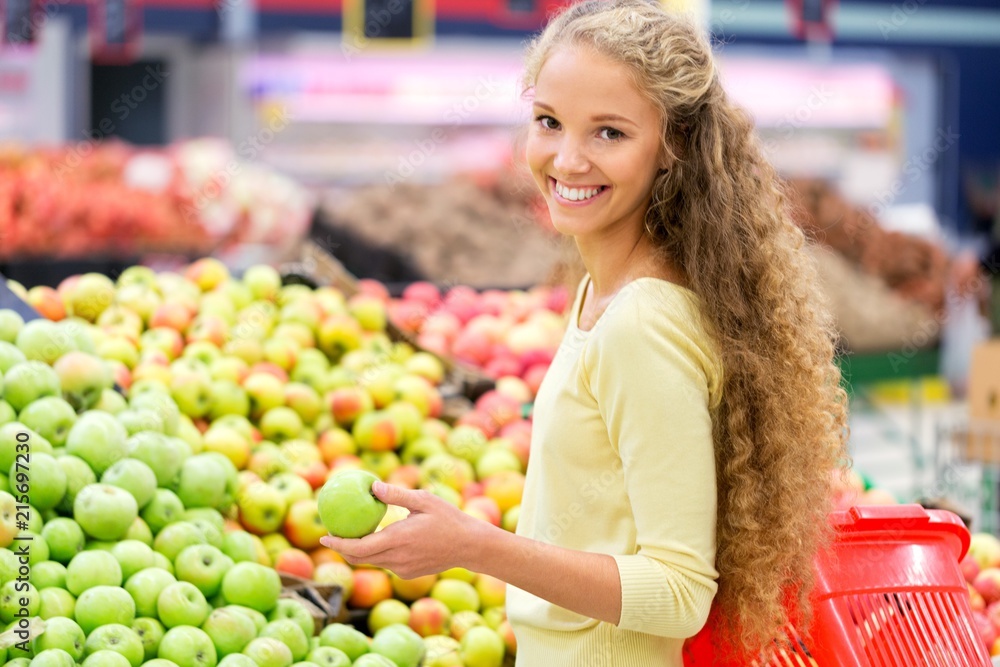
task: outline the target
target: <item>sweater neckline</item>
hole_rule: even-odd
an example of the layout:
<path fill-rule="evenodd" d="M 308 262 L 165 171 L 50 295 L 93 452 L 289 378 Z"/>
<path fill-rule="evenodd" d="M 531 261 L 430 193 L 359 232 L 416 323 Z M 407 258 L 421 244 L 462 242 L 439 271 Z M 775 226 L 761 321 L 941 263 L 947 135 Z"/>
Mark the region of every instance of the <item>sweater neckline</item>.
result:
<path fill-rule="evenodd" d="M 677 283 L 660 278 L 649 276 L 642 276 L 634 279 L 622 286 L 609 302 L 605 309 L 594 323 L 590 329 L 585 330 L 579 327 L 579 321 L 586 299 L 587 291 L 592 283 L 589 273 L 585 279 L 579 299 L 579 303 L 571 319 L 571 325 L 575 333 L 586 336 L 597 328 L 607 312 L 619 297 L 633 286 L 645 282 L 650 282 L 668 287 L 670 289 L 697 299 L 697 295 L 691 290 Z"/>

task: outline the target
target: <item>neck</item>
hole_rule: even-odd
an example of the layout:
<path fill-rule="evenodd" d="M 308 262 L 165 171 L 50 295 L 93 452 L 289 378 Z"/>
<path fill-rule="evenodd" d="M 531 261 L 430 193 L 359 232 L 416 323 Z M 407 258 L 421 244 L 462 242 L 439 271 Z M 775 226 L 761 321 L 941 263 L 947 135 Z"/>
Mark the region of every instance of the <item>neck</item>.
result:
<path fill-rule="evenodd" d="M 597 298 L 612 295 L 631 280 L 641 276 L 660 275 L 662 270 L 656 257 L 655 248 L 641 225 L 636 226 L 612 228 L 598 238 L 594 237 L 576 237 L 576 243 L 592 283 L 594 294 Z"/>

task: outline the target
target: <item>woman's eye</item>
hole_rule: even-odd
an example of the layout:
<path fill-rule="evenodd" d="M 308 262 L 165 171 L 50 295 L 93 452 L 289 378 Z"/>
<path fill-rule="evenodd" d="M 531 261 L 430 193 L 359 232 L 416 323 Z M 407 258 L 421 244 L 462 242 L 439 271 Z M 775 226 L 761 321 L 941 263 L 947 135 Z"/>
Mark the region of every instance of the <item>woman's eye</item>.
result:
<path fill-rule="evenodd" d="M 607 127 L 601 129 L 600 136 L 601 138 L 607 140 L 614 141 L 622 139 L 625 135 L 620 131 L 614 128 Z"/>
<path fill-rule="evenodd" d="M 559 125 L 557 121 L 550 116 L 546 116 L 538 116 L 536 119 L 541 125 L 544 129 L 550 130 L 554 130 L 558 129 Z"/>

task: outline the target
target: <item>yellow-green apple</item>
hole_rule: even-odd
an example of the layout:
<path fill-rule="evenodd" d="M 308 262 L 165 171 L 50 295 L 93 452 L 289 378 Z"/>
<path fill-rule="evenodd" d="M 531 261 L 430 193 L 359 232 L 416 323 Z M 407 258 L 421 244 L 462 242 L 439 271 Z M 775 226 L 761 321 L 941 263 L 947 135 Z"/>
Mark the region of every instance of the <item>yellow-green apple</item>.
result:
<path fill-rule="evenodd" d="M 324 409 L 323 401 L 317 392 L 307 384 L 296 382 L 290 382 L 284 389 L 285 404 L 296 412 L 304 423 L 312 424 Z"/>
<path fill-rule="evenodd" d="M 154 563 L 154 552 L 150 546 L 137 540 L 124 540 L 114 545 L 110 552 L 120 565 L 122 573 L 122 581 L 126 581 L 133 575 L 142 570 L 153 567 Z"/>
<path fill-rule="evenodd" d="M 252 365 L 249 370 L 251 375 L 258 372 L 262 372 L 272 375 L 282 383 L 282 388 L 288 381 L 288 374 L 284 369 L 277 365 L 265 360 L 264 361 L 260 361 Z"/>
<path fill-rule="evenodd" d="M 424 460 L 420 465 L 421 474 L 420 479 L 421 486 L 430 486 L 436 484 L 442 484 L 457 492 L 461 491 L 466 486 L 474 481 L 474 471 L 471 463 L 467 460 L 446 454 L 434 454 Z"/>
<path fill-rule="evenodd" d="M 160 642 L 157 655 L 159 659 L 170 661 L 179 667 L 216 667 L 218 659 L 215 647 L 211 639 L 204 631 L 197 627 L 177 626 L 167 630 Z"/>
<path fill-rule="evenodd" d="M 285 321 L 278 324 L 273 330 L 270 336 L 271 340 L 281 340 L 294 345 L 271 346 L 270 350 L 265 342 L 265 357 L 290 371 L 299 366 L 302 352 L 308 349 L 315 349 L 315 336 L 312 328 L 306 324 L 299 322 L 291 322 Z"/>
<path fill-rule="evenodd" d="M 77 492 L 73 508 L 73 517 L 86 534 L 97 540 L 118 540 L 125 534 L 138 515 L 138 506 L 133 496 L 125 490 L 105 484 L 92 484 Z"/>
<path fill-rule="evenodd" d="M 481 606 L 479 595 L 474 586 L 470 583 L 456 579 L 442 578 L 435 584 L 430 593 L 430 597 L 440 600 L 445 603 L 454 614 L 463 611 L 469 611 L 478 612 Z"/>
<path fill-rule="evenodd" d="M 60 563 L 53 560 L 48 560 L 33 564 L 29 581 L 40 591 L 45 588 L 52 587 L 65 588 L 65 579 L 66 567 Z"/>
<path fill-rule="evenodd" d="M 370 632 L 374 635 L 384 628 L 394 624 L 408 624 L 410 619 L 410 609 L 402 600 L 390 599 L 379 601 L 370 611 L 368 617 L 368 627 Z"/>
<path fill-rule="evenodd" d="M 424 415 L 422 415 L 419 409 L 411 403 L 404 401 L 398 401 L 391 404 L 385 409 L 385 413 L 391 417 L 395 422 L 401 435 L 401 442 L 405 444 L 414 441 L 420 437 Z"/>
<path fill-rule="evenodd" d="M 5 309 L 0 311 L 0 342 L 4 342 L 13 344 L 19 332 L 24 325 L 24 321 L 20 314 L 12 310 Z"/>
<path fill-rule="evenodd" d="M 317 500 L 310 498 L 295 501 L 291 504 L 285 520 L 284 532 L 292 544 L 299 549 L 311 550 L 320 547 L 320 538 L 327 534 L 327 530 L 320 517 Z"/>
<path fill-rule="evenodd" d="M 310 645 L 309 639 L 311 633 L 307 635 L 299 625 L 292 619 L 283 618 L 271 621 L 258 633 L 258 637 L 269 637 L 279 641 L 290 649 L 294 660 L 303 660 L 309 651 Z"/>
<path fill-rule="evenodd" d="M 268 409 L 261 417 L 259 425 L 262 436 L 266 439 L 276 442 L 280 442 L 296 438 L 301 434 L 304 425 L 301 418 L 296 411 L 291 408 L 282 405 Z"/>
<path fill-rule="evenodd" d="M 156 658 L 160 642 L 165 634 L 166 630 L 158 619 L 149 617 L 138 617 L 132 625 L 132 631 L 137 635 L 141 642 L 144 654 L 144 658 L 147 662 Z"/>
<path fill-rule="evenodd" d="M 27 360 L 24 354 L 14 344 L 4 341 L 0 341 L 0 373 L 6 373 L 14 366 Z M 0 314 L 11 311 L 0 310 Z"/>
<path fill-rule="evenodd" d="M 501 606 L 495 606 L 491 607 L 486 607 L 482 610 L 481 614 L 488 627 L 497 630 L 502 622 L 507 619 L 505 607 Z"/>
<path fill-rule="evenodd" d="M 283 523 L 287 507 L 287 503 L 281 491 L 273 486 L 263 482 L 255 482 L 248 485 L 239 496 L 237 503 L 239 510 L 240 521 L 247 530 L 258 535 L 266 535 L 279 529 Z"/>
<path fill-rule="evenodd" d="M 139 341 L 143 362 L 162 364 L 164 360 L 169 362 L 179 358 L 184 348 L 184 339 L 181 333 L 175 329 L 167 327 L 150 328 L 141 334 Z"/>
<path fill-rule="evenodd" d="M 184 581 L 178 581 L 166 586 L 160 593 L 157 599 L 157 616 L 166 628 L 173 628 L 179 626 L 201 626 L 210 614 L 211 608 L 204 595 L 194 584 Z"/>
<path fill-rule="evenodd" d="M 175 362 L 170 381 L 171 396 L 182 413 L 194 418 L 205 416 L 211 410 L 213 399 L 212 382 L 206 370 L 196 372 L 192 369 L 182 373 Z"/>
<path fill-rule="evenodd" d="M 194 522 L 178 520 L 166 526 L 156 534 L 153 546 L 154 550 L 164 555 L 172 563 L 184 549 L 193 545 L 207 544 L 207 539 L 203 531 Z"/>
<path fill-rule="evenodd" d="M 203 437 L 203 451 L 219 453 L 226 457 L 238 469 L 245 469 L 250 459 L 250 442 L 239 432 L 233 428 L 213 424 L 205 433 Z"/>
<path fill-rule="evenodd" d="M 165 427 L 162 419 L 159 414 L 149 410 L 138 410 L 124 409 L 114 414 L 123 427 L 124 425 L 129 436 L 145 431 L 152 431 L 163 433 Z"/>
<path fill-rule="evenodd" d="M 394 573 L 390 573 L 390 579 L 395 596 L 400 599 L 408 602 L 412 602 L 426 596 L 430 591 L 438 579 L 437 575 L 431 574 L 418 577 L 411 579 L 403 579 Z"/>
<path fill-rule="evenodd" d="M 348 300 L 348 312 L 365 331 L 381 331 L 385 329 L 387 316 L 384 301 L 363 295 L 357 295 Z"/>
<path fill-rule="evenodd" d="M 159 535 L 163 528 L 180 519 L 184 511 L 184 507 L 179 498 L 170 489 L 157 489 L 151 501 L 143 509 L 141 517 L 153 533 Z"/>
<path fill-rule="evenodd" d="M 247 376 L 249 372 L 249 364 L 241 358 L 234 356 L 222 356 L 209 363 L 208 369 L 209 373 L 213 380 L 226 380 L 241 385 L 243 381 Z"/>
<path fill-rule="evenodd" d="M 313 498 L 313 490 L 309 483 L 294 473 L 288 472 L 284 472 L 273 476 L 268 482 L 272 486 L 281 491 L 288 507 L 292 508 L 297 502 Z"/>
<path fill-rule="evenodd" d="M 347 563 L 337 562 L 325 562 L 316 566 L 313 579 L 318 583 L 329 584 L 337 584 L 343 589 L 343 598 L 350 598 L 353 591 L 353 571 Z"/>
<path fill-rule="evenodd" d="M 501 442 L 494 440 L 487 450 L 475 461 L 475 471 L 478 479 L 484 479 L 492 476 L 502 471 L 508 471 L 522 473 L 523 469 L 520 459 L 515 453 Z"/>
<path fill-rule="evenodd" d="M 69 592 L 78 597 L 86 590 L 98 586 L 121 586 L 123 579 L 123 575 L 121 567 L 114 555 L 108 551 L 93 550 L 79 552 L 71 559 L 66 569 L 66 587 Z"/>
<path fill-rule="evenodd" d="M 55 507 L 65 494 L 67 483 L 65 473 L 52 456 L 46 453 L 37 452 L 30 455 L 27 467 L 22 460 L 11 465 L 9 476 L 11 480 L 17 479 L 18 473 L 27 477 L 20 478 L 30 480 L 25 486 L 30 504 L 38 510 L 47 510 Z"/>
<path fill-rule="evenodd" d="M 360 324 L 352 317 L 346 314 L 333 314 L 323 319 L 317 327 L 317 347 L 332 359 L 337 360 L 347 352 L 359 348 L 362 342 L 363 330 Z"/>
<path fill-rule="evenodd" d="M 256 446 L 252 451 L 245 470 L 254 473 L 259 479 L 267 480 L 276 475 L 290 470 L 291 465 L 283 455 L 280 448 L 276 444 L 265 440 Z"/>
<path fill-rule="evenodd" d="M 152 470 L 156 478 L 156 487 L 166 487 L 174 483 L 190 451 L 182 441 L 156 432 L 146 431 L 137 433 L 129 437 L 126 442 L 128 458 L 143 462 Z"/>
<path fill-rule="evenodd" d="M 271 637 L 256 637 L 244 649 L 242 653 L 251 658 L 258 667 L 290 667 L 295 660 L 289 647 L 279 640 Z"/>
<path fill-rule="evenodd" d="M 484 433 L 477 428 L 467 425 L 457 425 L 449 434 L 444 443 L 447 450 L 451 455 L 462 458 L 473 464 L 486 452 L 488 441 Z"/>
<path fill-rule="evenodd" d="M 483 493 L 494 500 L 503 513 L 516 505 L 519 505 L 523 494 L 524 484 L 524 474 L 513 471 L 500 471 L 485 479 Z"/>
<path fill-rule="evenodd" d="M 360 456 L 365 468 L 381 479 L 386 480 L 394 471 L 400 467 L 401 463 L 397 454 L 392 451 L 364 451 Z"/>
<path fill-rule="evenodd" d="M 128 407 L 127 401 L 122 394 L 112 389 L 107 389 L 102 392 L 100 401 L 92 408 L 113 414 L 117 414 Z"/>
<path fill-rule="evenodd" d="M 363 414 L 374 411 L 374 403 L 371 396 L 364 388 L 356 386 L 345 386 L 333 390 L 326 395 L 326 401 L 337 424 L 344 426 L 350 426 Z"/>
<path fill-rule="evenodd" d="M 225 355 L 237 358 L 245 362 L 249 366 L 258 362 L 263 358 L 263 353 L 262 344 L 259 340 L 252 338 L 242 338 L 238 336 L 232 338 L 223 345 L 222 350 Z M 238 334 L 241 325 L 237 325 L 236 330 Z"/>
<path fill-rule="evenodd" d="M 442 601 L 429 597 L 422 597 L 413 603 L 410 610 L 409 626 L 422 637 L 444 634 L 448 631 L 452 611 Z"/>
<path fill-rule="evenodd" d="M 971 537 L 968 553 L 979 565 L 980 570 L 991 568 L 1000 567 L 1000 539 L 989 533 L 981 532 L 976 532 Z"/>
<path fill-rule="evenodd" d="M 31 583 L 24 581 L 12 580 L 5 583 L 0 589 L 0 622 L 6 625 L 13 622 L 19 618 L 37 616 L 40 606 L 40 599 L 38 591 Z"/>
<path fill-rule="evenodd" d="M 4 386 L 4 399 L 15 411 L 19 412 L 26 408 L 32 402 L 46 396 L 60 396 L 60 387 L 58 375 L 51 367 L 41 361 L 30 360 L 16 364 L 3 374 Z"/>
<path fill-rule="evenodd" d="M 443 401 L 437 388 L 424 378 L 419 375 L 404 375 L 396 380 L 393 386 L 396 400 L 404 401 L 417 407 L 423 417 L 436 417 L 440 415 L 443 407 Z"/>
<path fill-rule="evenodd" d="M 311 294 L 304 294 L 303 298 L 299 298 L 282 306 L 279 313 L 278 318 L 282 324 L 295 324 L 303 326 L 312 331 L 317 330 L 323 317 L 323 310 Z"/>
<path fill-rule="evenodd" d="M 242 277 L 242 281 L 248 290 L 253 299 L 258 300 L 273 301 L 277 299 L 282 285 L 281 277 L 277 270 L 268 265 L 258 264 L 247 268 Z"/>
<path fill-rule="evenodd" d="M 115 285 L 108 277 L 97 273 L 88 273 L 80 276 L 68 291 L 66 298 L 67 306 L 74 316 L 80 317 L 93 322 L 113 303 L 116 293 Z"/>
<path fill-rule="evenodd" d="M 275 570 L 260 564 L 247 562 L 242 562 L 234 564 L 225 575 L 222 584 L 222 592 L 225 598 L 229 603 L 248 607 L 263 613 L 269 612 L 276 606 L 281 590 L 281 582 L 280 577 Z"/>
<path fill-rule="evenodd" d="M 70 351 L 58 359 L 53 367 L 59 379 L 63 397 L 77 412 L 89 409 L 97 404 L 103 390 L 111 387 L 111 376 L 105 362 L 96 356 L 79 351 Z"/>
<path fill-rule="evenodd" d="M 290 574 L 308 580 L 312 579 L 314 573 L 315 567 L 309 555 L 297 548 L 291 548 L 280 551 L 274 561 L 274 568 L 278 571 L 283 573 Z"/>
<path fill-rule="evenodd" d="M 148 325 L 151 329 L 162 328 L 170 328 L 180 333 L 184 333 L 190 324 L 193 318 L 193 313 L 187 306 L 178 301 L 166 300 L 156 306 L 148 320 Z"/>
<path fill-rule="evenodd" d="M 157 307 L 162 303 L 162 299 L 156 290 L 146 285 L 133 284 L 120 287 L 117 291 L 114 304 L 110 308 L 117 306 L 126 308 L 139 316 L 143 323 L 149 323 Z"/>
<path fill-rule="evenodd" d="M 319 637 L 321 646 L 336 648 L 344 652 L 351 661 L 355 661 L 363 655 L 369 652 L 369 640 L 365 635 L 352 626 L 340 623 L 332 623 L 323 628 Z"/>
<path fill-rule="evenodd" d="M 207 313 L 203 311 L 193 319 L 185 334 L 185 339 L 188 344 L 198 341 L 208 341 L 221 348 L 225 345 L 230 333 L 230 326 L 224 318 L 217 315 Z"/>
<path fill-rule="evenodd" d="M 295 366 L 301 347 L 299 343 L 293 339 L 285 337 L 277 337 L 278 333 L 275 336 L 264 341 L 262 348 L 264 361 L 276 365 L 287 373 L 291 371 Z"/>
<path fill-rule="evenodd" d="M 457 640 L 461 640 L 470 629 L 476 627 L 489 627 L 484 617 L 475 611 L 469 610 L 462 610 L 453 613 L 449 626 L 449 634 Z"/>
<path fill-rule="evenodd" d="M 479 595 L 480 601 L 482 607 L 500 607 L 505 603 L 506 583 L 490 575 L 480 574 L 476 579 L 474 586 Z"/>
<path fill-rule="evenodd" d="M 211 291 L 230 278 L 230 274 L 226 265 L 216 258 L 206 257 L 197 260 L 185 268 L 182 276 L 193 283 L 203 292 Z"/>
<path fill-rule="evenodd" d="M 58 649 L 65 651 L 75 660 L 80 661 L 84 654 L 84 648 L 86 637 L 79 625 L 72 618 L 56 617 L 48 618 L 44 632 L 37 634 L 32 640 L 32 649 L 36 655 L 45 650 Z"/>
<path fill-rule="evenodd" d="M 392 597 L 392 589 L 391 582 L 387 573 L 380 569 L 360 568 L 353 571 L 353 587 L 349 601 L 349 605 L 354 608 L 369 609 L 381 601 Z"/>
<path fill-rule="evenodd" d="M 220 507 L 225 499 L 227 483 L 227 472 L 216 458 L 207 454 L 200 454 L 191 457 L 184 461 L 177 483 L 175 491 L 183 504 L 186 508 L 199 507 Z"/>
<path fill-rule="evenodd" d="M 144 285 L 156 288 L 156 283 L 157 274 L 152 268 L 140 265 L 134 265 L 125 269 L 118 277 L 116 281 L 117 285 L 121 286 L 130 285 Z"/>
<path fill-rule="evenodd" d="M 208 544 L 187 546 L 179 553 L 174 562 L 175 572 L 178 579 L 195 585 L 206 598 L 216 595 L 220 589 L 223 576 L 235 562 L 219 549 Z"/>
<path fill-rule="evenodd" d="M 117 623 L 127 626 L 131 626 L 135 619 L 135 605 L 133 599 L 126 590 L 118 586 L 95 586 L 86 590 L 77 598 L 74 610 L 75 619 L 83 631 L 88 635 L 98 627 L 110 624 Z"/>
<path fill-rule="evenodd" d="M 421 376 L 426 380 L 434 385 L 440 384 L 444 378 L 444 367 L 440 360 L 435 356 L 427 352 L 417 352 L 404 362 L 404 367 L 408 374 Z"/>
<path fill-rule="evenodd" d="M 241 652 L 257 635 L 257 629 L 254 623 L 247 614 L 228 608 L 215 608 L 203 624 L 202 629 L 211 638 L 216 649 L 217 654 L 220 658 L 227 655 Z"/>
<path fill-rule="evenodd" d="M 101 483 L 126 490 L 135 498 L 137 505 L 140 509 L 144 507 L 151 501 L 156 490 L 157 480 L 155 473 L 145 462 L 134 458 L 126 458 L 118 461 L 106 470 L 101 477 Z"/>
<path fill-rule="evenodd" d="M 460 640 L 462 660 L 467 667 L 502 667 L 506 649 L 504 641 L 494 630 L 484 626 L 470 628 Z"/>
<path fill-rule="evenodd" d="M 172 573 L 157 567 L 150 567 L 133 574 L 125 583 L 124 588 L 132 598 L 138 615 L 142 617 L 157 617 L 157 604 L 160 593 L 166 588 L 177 581 Z"/>
<path fill-rule="evenodd" d="M 386 513 L 386 504 L 375 497 L 372 491 L 372 484 L 379 480 L 371 473 L 361 470 L 345 470 L 331 477 L 322 488 L 317 496 L 319 511 L 323 523 L 331 534 L 347 538 L 358 538 L 369 534 L 374 531 Z"/>
<path fill-rule="evenodd" d="M 388 658 L 398 667 L 419 667 L 424 657 L 425 650 L 422 638 L 405 624 L 397 623 L 385 627 L 376 632 L 371 645 L 371 652 Z"/>
<path fill-rule="evenodd" d="M 397 448 L 401 442 L 402 435 L 394 420 L 385 412 L 376 410 L 362 414 L 355 422 L 352 429 L 352 435 L 359 449 L 377 451 L 388 451 Z"/>
<path fill-rule="evenodd" d="M 67 435 L 65 446 L 67 453 L 83 459 L 99 476 L 114 463 L 126 457 L 128 453 L 126 442 L 128 438 L 127 429 L 112 415 L 98 410 L 90 410 L 79 416 Z"/>
<path fill-rule="evenodd" d="M 207 417 L 214 420 L 226 415 L 248 416 L 250 412 L 250 400 L 248 394 L 242 387 L 232 380 L 212 380 L 209 386 L 209 391 L 211 399 Z"/>
<path fill-rule="evenodd" d="M 351 667 L 351 661 L 343 651 L 332 647 L 317 646 L 311 649 L 306 657 L 306 661 L 324 667 Z"/>
<path fill-rule="evenodd" d="M 279 554 L 285 550 L 292 548 L 292 546 L 285 536 L 280 533 L 273 533 L 260 538 L 261 542 L 265 549 L 269 557 L 272 564 Z"/>
<path fill-rule="evenodd" d="M 339 456 L 357 453 L 357 447 L 350 433 L 342 429 L 334 427 L 321 432 L 318 438 L 317 443 L 320 453 L 324 462 L 329 465 Z"/>
<path fill-rule="evenodd" d="M 401 459 L 404 464 L 419 464 L 431 456 L 438 454 L 446 454 L 447 452 L 442 440 L 434 436 L 423 435 L 403 446 L 401 453 Z"/>
<path fill-rule="evenodd" d="M 265 372 L 251 372 L 243 382 L 243 387 L 246 391 L 251 401 L 251 414 L 259 417 L 271 409 L 284 405 L 284 383 L 273 375 Z"/>
<path fill-rule="evenodd" d="M 449 636 L 439 635 L 433 635 L 425 638 L 424 642 L 426 650 L 424 667 L 465 667 L 460 654 L 460 643 Z"/>
<path fill-rule="evenodd" d="M 404 375 L 401 366 L 391 363 L 383 363 L 366 368 L 360 378 L 361 384 L 371 395 L 376 408 L 380 409 L 387 406 L 399 397 L 396 391 L 396 382 Z"/>
<path fill-rule="evenodd" d="M 97 482 L 97 476 L 86 462 L 78 457 L 67 454 L 63 454 L 56 459 L 66 476 L 67 482 L 66 492 L 57 509 L 63 514 L 71 514 L 76 496 L 80 490 L 89 485 Z"/>
<path fill-rule="evenodd" d="M 85 656 L 104 650 L 109 650 L 120 654 L 126 658 L 132 667 L 138 667 L 142 664 L 144 657 L 144 650 L 142 642 L 138 636 L 130 627 L 120 624 L 110 624 L 96 628 L 86 639 L 84 650 Z"/>
<path fill-rule="evenodd" d="M 501 522 L 501 527 L 510 532 L 515 532 L 517 527 L 520 511 L 520 504 L 518 504 L 504 512 Z"/>

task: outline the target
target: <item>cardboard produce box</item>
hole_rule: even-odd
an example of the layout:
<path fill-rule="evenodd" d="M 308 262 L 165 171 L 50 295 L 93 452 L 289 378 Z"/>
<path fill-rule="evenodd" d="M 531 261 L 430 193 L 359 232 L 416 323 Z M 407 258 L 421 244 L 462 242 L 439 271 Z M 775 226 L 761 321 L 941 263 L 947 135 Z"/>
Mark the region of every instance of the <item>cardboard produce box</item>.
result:
<path fill-rule="evenodd" d="M 973 350 L 970 366 L 968 390 L 969 420 L 967 430 L 956 438 L 962 456 L 967 460 L 1000 465 L 1000 337 L 982 343 Z"/>

